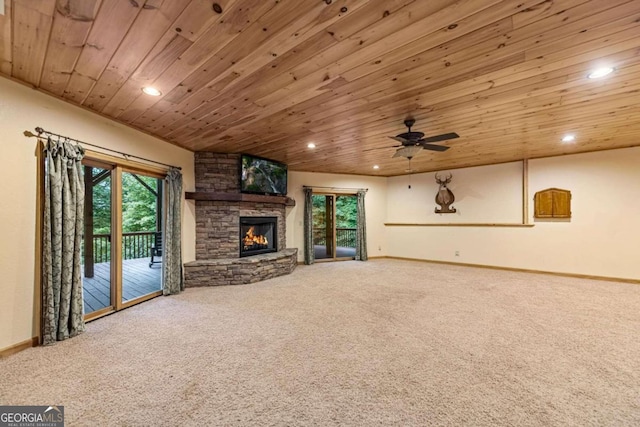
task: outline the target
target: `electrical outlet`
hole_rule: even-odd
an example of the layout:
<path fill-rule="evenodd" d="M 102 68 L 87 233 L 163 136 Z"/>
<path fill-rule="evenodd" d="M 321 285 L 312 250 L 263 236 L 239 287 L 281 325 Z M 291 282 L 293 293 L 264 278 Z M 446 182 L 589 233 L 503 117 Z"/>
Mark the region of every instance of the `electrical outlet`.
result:
<path fill-rule="evenodd" d="M 381 246 L 378 246 L 378 251 L 381 251 Z"/>
<path fill-rule="evenodd" d="M 460 253 L 457 249 L 455 252 L 455 256 L 457 257 L 460 256 Z"/>

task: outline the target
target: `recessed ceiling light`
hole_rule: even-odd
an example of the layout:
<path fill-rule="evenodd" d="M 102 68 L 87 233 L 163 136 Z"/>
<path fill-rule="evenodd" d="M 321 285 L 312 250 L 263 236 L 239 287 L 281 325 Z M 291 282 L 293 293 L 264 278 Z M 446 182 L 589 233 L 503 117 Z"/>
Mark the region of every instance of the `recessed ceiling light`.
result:
<path fill-rule="evenodd" d="M 159 90 L 153 87 L 147 86 L 148 87 L 143 87 L 142 90 L 145 94 L 152 96 L 158 96 L 162 95 L 162 92 Z"/>
<path fill-rule="evenodd" d="M 575 135 L 573 134 L 568 134 L 564 136 L 563 135 L 562 142 L 566 143 L 573 142 L 575 139 Z"/>
<path fill-rule="evenodd" d="M 588 74 L 588 78 L 591 79 L 595 79 L 603 77 L 613 72 L 614 70 L 613 68 L 609 67 L 601 67 L 603 68 L 599 68 L 595 69 Z"/>
<path fill-rule="evenodd" d="M 379 165 L 375 165 L 374 164 L 373 169 L 377 169 L 376 170 L 380 168 Z"/>
<path fill-rule="evenodd" d="M 311 149 L 316 148 L 316 147 L 315 143 L 309 143 L 308 142 L 307 147 Z"/>

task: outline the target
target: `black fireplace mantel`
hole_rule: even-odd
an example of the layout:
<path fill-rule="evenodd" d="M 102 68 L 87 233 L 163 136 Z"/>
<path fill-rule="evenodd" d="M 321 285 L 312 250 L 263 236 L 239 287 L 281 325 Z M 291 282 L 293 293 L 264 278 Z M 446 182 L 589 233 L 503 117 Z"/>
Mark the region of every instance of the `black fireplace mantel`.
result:
<path fill-rule="evenodd" d="M 295 206 L 295 200 L 286 196 L 275 196 L 254 194 L 236 193 L 225 193 L 203 192 L 185 192 L 185 198 L 187 199 L 199 201 L 226 201 L 249 202 L 255 202 L 281 204 L 291 207 Z"/>

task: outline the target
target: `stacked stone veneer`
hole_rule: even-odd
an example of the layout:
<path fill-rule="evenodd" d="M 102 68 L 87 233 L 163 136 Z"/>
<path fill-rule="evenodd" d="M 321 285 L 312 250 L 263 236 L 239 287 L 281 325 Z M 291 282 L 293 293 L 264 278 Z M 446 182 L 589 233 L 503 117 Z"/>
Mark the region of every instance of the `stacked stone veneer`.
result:
<path fill-rule="evenodd" d="M 196 261 L 185 264 L 185 283 L 186 287 L 201 286 L 209 286 L 250 283 L 290 273 L 297 264 L 297 249 L 286 249 L 286 208 L 283 204 L 269 203 L 225 201 L 206 201 L 196 200 Z M 196 192 L 225 193 L 239 193 L 240 155 L 198 152 L 195 157 Z M 278 218 L 278 252 L 239 258 L 240 246 L 239 240 L 240 216 L 270 216 Z"/>
<path fill-rule="evenodd" d="M 235 193 L 240 193 L 240 188 L 239 174 L 240 172 L 240 154 L 226 154 L 202 152 L 195 152 L 195 174 L 196 192 Z"/>
<path fill-rule="evenodd" d="M 196 260 L 227 258 L 238 258 L 240 250 L 239 243 L 239 216 L 268 216 L 277 217 L 277 234 L 278 238 L 277 247 L 279 251 L 285 248 L 286 242 L 285 230 L 286 226 L 285 209 L 284 205 L 249 202 L 203 201 L 196 201 Z"/>
<path fill-rule="evenodd" d="M 288 274 L 292 272 L 297 265 L 297 249 L 285 249 L 276 253 L 270 253 L 236 259 L 201 260 L 185 264 L 185 282 L 187 287 L 210 286 L 245 284 L 252 283 Z"/>

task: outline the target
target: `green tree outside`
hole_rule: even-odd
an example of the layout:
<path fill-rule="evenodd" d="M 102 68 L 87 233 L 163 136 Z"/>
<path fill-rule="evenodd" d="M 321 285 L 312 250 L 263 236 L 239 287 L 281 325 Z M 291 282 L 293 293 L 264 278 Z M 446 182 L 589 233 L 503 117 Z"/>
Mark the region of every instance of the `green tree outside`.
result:
<path fill-rule="evenodd" d="M 111 178 L 108 177 L 93 187 L 93 212 L 94 234 L 110 234 L 111 230 Z M 93 176 L 96 176 L 105 170 L 98 168 L 93 168 Z"/>
<path fill-rule="evenodd" d="M 122 216 L 123 232 L 126 233 L 144 231 L 156 231 L 156 201 L 157 197 L 142 184 L 138 181 L 134 175 L 130 173 L 124 173 L 122 176 L 122 193 L 123 203 Z M 157 179 L 140 175 L 136 175 L 153 190 L 157 192 Z"/>
<path fill-rule="evenodd" d="M 130 173 L 123 173 L 122 178 L 122 197 L 123 201 L 122 212 L 123 233 L 146 231 L 156 231 L 156 196 L 146 188 Z M 93 206 L 94 234 L 109 234 L 111 230 L 111 179 L 107 178 L 93 187 Z M 150 188 L 157 192 L 157 178 L 138 175 Z M 95 176 L 104 170 L 95 168 L 93 172 Z"/>
<path fill-rule="evenodd" d="M 336 224 L 337 228 L 356 228 L 357 224 L 357 197 L 353 196 L 336 196 Z"/>

